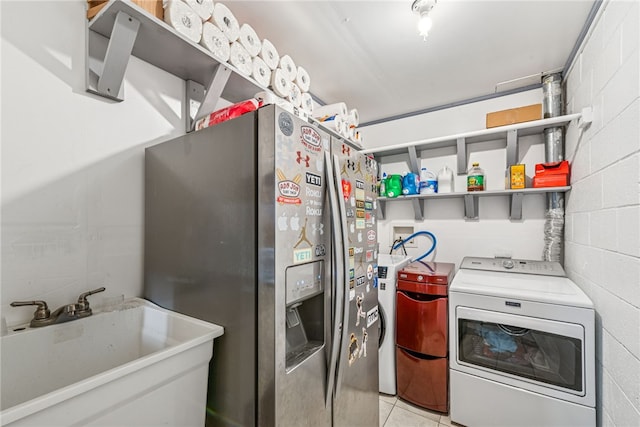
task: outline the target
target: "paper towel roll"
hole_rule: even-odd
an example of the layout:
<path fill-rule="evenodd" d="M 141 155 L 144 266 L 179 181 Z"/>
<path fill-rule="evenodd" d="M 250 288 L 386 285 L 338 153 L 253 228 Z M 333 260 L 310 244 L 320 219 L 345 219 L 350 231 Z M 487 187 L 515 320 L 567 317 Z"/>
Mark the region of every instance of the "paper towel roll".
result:
<path fill-rule="evenodd" d="M 354 126 L 356 128 L 359 124 L 359 114 L 357 110 L 358 109 L 351 109 L 348 114 L 348 120 L 349 124 Z"/>
<path fill-rule="evenodd" d="M 238 39 L 240 32 L 239 24 L 235 17 L 227 7 L 221 3 L 215 3 L 212 19 L 214 23 L 218 26 L 229 40 L 231 43 Z"/>
<path fill-rule="evenodd" d="M 164 12 L 164 18 L 165 22 L 174 28 L 179 33 L 196 43 L 200 42 L 202 31 L 202 21 L 194 10 L 181 0 L 169 0 L 166 5 Z"/>
<path fill-rule="evenodd" d="M 302 67 L 298 66 L 296 75 L 296 79 L 294 81 L 299 87 L 302 92 L 308 92 L 310 88 L 310 79 L 309 75 L 306 70 Z"/>
<path fill-rule="evenodd" d="M 301 103 L 301 97 L 302 93 L 299 88 L 295 83 L 291 83 L 290 85 L 290 89 L 289 93 L 286 98 L 292 103 L 294 107 L 300 107 Z"/>
<path fill-rule="evenodd" d="M 282 69 L 278 68 L 272 72 L 271 79 L 271 87 L 275 94 L 283 98 L 289 95 L 291 82 L 284 76 Z"/>
<path fill-rule="evenodd" d="M 268 40 L 265 38 L 262 42 L 261 50 L 259 54 L 260 58 L 264 60 L 267 65 L 274 71 L 278 67 L 280 59 L 279 55 L 274 45 Z"/>
<path fill-rule="evenodd" d="M 240 71 L 244 75 L 250 76 L 253 70 L 252 59 L 251 55 L 242 46 L 239 42 L 232 42 L 230 48 L 230 57 L 229 62 Z"/>
<path fill-rule="evenodd" d="M 253 28 L 249 25 L 245 23 L 240 27 L 240 31 L 239 40 L 242 45 L 249 53 L 253 57 L 257 56 L 260 52 L 262 48 L 261 42 Z"/>
<path fill-rule="evenodd" d="M 339 115 L 346 116 L 348 112 L 346 104 L 343 101 L 338 103 L 330 104 L 318 107 L 314 109 L 313 116 L 316 118 L 322 118 L 328 116 L 333 116 L 337 114 Z"/>
<path fill-rule="evenodd" d="M 254 57 L 253 59 L 252 74 L 251 74 L 254 79 L 259 84 L 264 87 L 269 87 L 271 80 L 271 69 L 267 65 L 262 59 L 258 57 Z"/>
<path fill-rule="evenodd" d="M 344 135 L 346 128 L 346 124 L 342 116 L 338 115 L 333 115 L 331 120 L 323 121 L 322 120 L 321 125 L 329 129 L 333 130 L 340 135 Z"/>
<path fill-rule="evenodd" d="M 279 68 L 281 68 L 286 78 L 291 82 L 295 80 L 297 76 L 297 67 L 292 59 L 289 55 L 285 55 L 280 58 L 279 63 Z"/>
<path fill-rule="evenodd" d="M 306 111 L 309 115 L 312 115 L 314 106 L 312 96 L 307 92 L 304 93 L 302 93 L 301 100 L 301 108 Z"/>
<path fill-rule="evenodd" d="M 200 43 L 202 45 L 211 52 L 218 59 L 223 62 L 227 62 L 230 57 L 230 45 L 227 38 L 220 29 L 211 22 L 208 21 L 203 23 L 202 37 Z"/>
<path fill-rule="evenodd" d="M 194 11 L 200 17 L 202 21 L 207 21 L 212 15 L 214 8 L 214 4 L 213 0 L 184 0 Z"/>

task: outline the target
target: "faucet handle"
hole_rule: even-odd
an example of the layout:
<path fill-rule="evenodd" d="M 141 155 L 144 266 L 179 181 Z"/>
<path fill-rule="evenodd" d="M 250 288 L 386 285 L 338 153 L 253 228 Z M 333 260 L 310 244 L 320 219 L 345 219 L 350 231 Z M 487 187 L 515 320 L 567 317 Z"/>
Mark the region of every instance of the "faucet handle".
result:
<path fill-rule="evenodd" d="M 49 311 L 46 301 L 37 300 L 35 301 L 18 301 L 10 303 L 10 306 L 14 307 L 23 306 L 28 306 L 35 305 L 37 306 L 36 310 L 34 314 L 33 320 L 42 320 L 50 318 L 50 309 Z"/>
<path fill-rule="evenodd" d="M 77 309 L 78 312 L 91 312 L 91 309 L 89 305 L 89 301 L 87 299 L 88 296 L 101 292 L 105 291 L 106 287 L 101 287 L 96 289 L 82 293 L 78 298 Z"/>

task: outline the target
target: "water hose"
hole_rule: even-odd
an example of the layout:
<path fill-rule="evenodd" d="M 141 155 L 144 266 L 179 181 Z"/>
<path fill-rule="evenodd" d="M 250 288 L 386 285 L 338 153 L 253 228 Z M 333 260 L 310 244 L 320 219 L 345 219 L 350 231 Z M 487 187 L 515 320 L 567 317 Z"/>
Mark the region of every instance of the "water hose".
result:
<path fill-rule="evenodd" d="M 432 241 L 432 245 L 430 249 L 426 252 L 412 261 L 419 261 L 429 255 L 435 250 L 437 242 L 436 238 L 434 234 L 428 231 L 419 231 L 412 234 L 408 237 L 392 246 L 392 250 L 395 250 L 402 246 L 404 250 L 404 244 L 408 241 L 419 235 L 428 235 Z"/>

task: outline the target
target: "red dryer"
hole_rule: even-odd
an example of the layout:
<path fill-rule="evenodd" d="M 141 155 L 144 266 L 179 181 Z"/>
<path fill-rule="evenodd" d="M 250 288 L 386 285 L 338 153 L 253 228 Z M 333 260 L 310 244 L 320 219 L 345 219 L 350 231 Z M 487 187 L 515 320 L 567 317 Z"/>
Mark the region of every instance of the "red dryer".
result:
<path fill-rule="evenodd" d="M 416 405 L 436 411 L 448 413 L 448 288 L 453 276 L 455 265 L 450 263 L 416 261 L 408 265 L 398 272 L 396 318 L 397 390 L 399 397 Z"/>

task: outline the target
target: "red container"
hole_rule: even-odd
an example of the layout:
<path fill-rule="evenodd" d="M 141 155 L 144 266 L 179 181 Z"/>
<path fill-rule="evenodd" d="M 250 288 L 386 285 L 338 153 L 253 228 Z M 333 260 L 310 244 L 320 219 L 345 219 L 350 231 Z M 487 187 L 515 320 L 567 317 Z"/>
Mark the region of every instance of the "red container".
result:
<path fill-rule="evenodd" d="M 453 277 L 454 264 L 444 263 L 422 262 L 418 261 L 408 265 L 398 272 L 396 319 L 397 387 L 399 397 L 422 407 L 441 412 L 448 412 L 448 286 Z"/>

